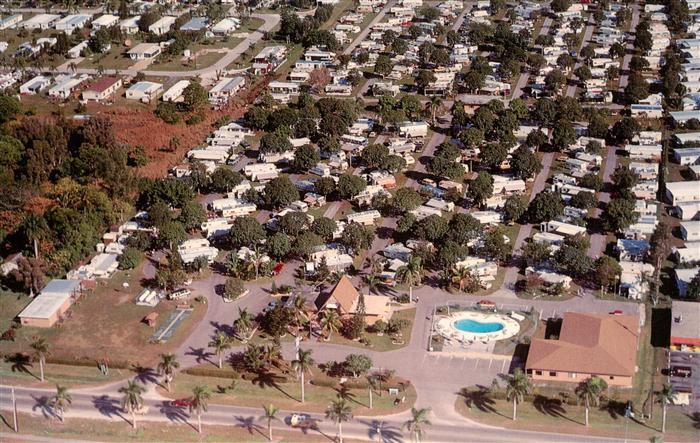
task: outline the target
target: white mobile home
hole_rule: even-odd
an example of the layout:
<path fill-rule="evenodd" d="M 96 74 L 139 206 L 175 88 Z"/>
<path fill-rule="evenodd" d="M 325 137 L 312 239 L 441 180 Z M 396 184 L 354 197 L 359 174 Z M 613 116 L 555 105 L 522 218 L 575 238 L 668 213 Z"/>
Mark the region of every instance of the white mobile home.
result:
<path fill-rule="evenodd" d="M 23 18 L 22 14 L 14 14 L 3 18 L 0 21 L 0 30 L 13 29 L 17 27 L 17 25 L 21 23 Z"/>
<path fill-rule="evenodd" d="M 69 35 L 71 35 L 75 30 L 80 29 L 84 27 L 89 23 L 91 19 L 91 15 L 79 14 L 75 14 L 73 15 L 69 15 L 63 18 L 56 22 L 55 26 L 56 30 L 62 31 Z"/>
<path fill-rule="evenodd" d="M 245 79 L 242 77 L 234 77 L 230 78 L 222 78 L 209 92 L 209 101 L 213 103 L 224 102 L 237 93 L 245 84 Z"/>
<path fill-rule="evenodd" d="M 126 92 L 126 98 L 129 99 L 145 101 L 150 101 L 154 99 L 162 92 L 163 88 L 163 84 L 147 81 L 143 81 L 137 83 L 129 88 Z"/>
<path fill-rule="evenodd" d="M 687 202 L 700 201 L 700 181 L 685 181 L 681 182 L 666 182 L 666 195 L 671 204 L 676 205 Z"/>
<path fill-rule="evenodd" d="M 91 25 L 94 30 L 98 30 L 102 28 L 109 28 L 115 25 L 119 22 L 119 17 L 115 15 L 105 14 L 94 20 Z"/>
<path fill-rule="evenodd" d="M 49 86 L 52 82 L 51 78 L 42 75 L 38 75 L 20 86 L 19 90 L 21 95 L 33 95 L 38 93 Z"/>
<path fill-rule="evenodd" d="M 173 25 L 176 21 L 176 18 L 171 16 L 165 16 L 160 19 L 148 27 L 148 31 L 156 35 L 162 35 L 168 32 Z"/>
<path fill-rule="evenodd" d="M 60 18 L 60 16 L 55 14 L 39 14 L 26 20 L 19 25 L 22 28 L 30 30 L 38 29 L 42 30 L 46 30 L 54 27 Z"/>
<path fill-rule="evenodd" d="M 189 86 L 190 82 L 189 80 L 180 80 L 172 86 L 166 91 L 163 93 L 162 100 L 166 102 L 180 102 L 184 100 L 183 95 L 184 90 Z"/>
<path fill-rule="evenodd" d="M 127 53 L 132 60 L 140 60 L 151 59 L 159 55 L 161 51 L 160 45 L 153 43 L 141 43 L 136 46 L 127 52 Z"/>
<path fill-rule="evenodd" d="M 368 210 L 370 211 L 365 211 L 347 214 L 346 217 L 347 221 L 350 223 L 354 222 L 362 225 L 369 226 L 374 225 L 376 220 L 378 220 L 382 215 L 376 210 Z"/>
<path fill-rule="evenodd" d="M 124 34 L 131 35 L 135 34 L 139 32 L 139 28 L 138 23 L 140 19 L 140 16 L 136 16 L 122 20 L 119 24 L 120 29 Z"/>
<path fill-rule="evenodd" d="M 399 124 L 399 133 L 402 137 L 421 138 L 428 136 L 428 124 L 425 122 L 404 122 Z"/>

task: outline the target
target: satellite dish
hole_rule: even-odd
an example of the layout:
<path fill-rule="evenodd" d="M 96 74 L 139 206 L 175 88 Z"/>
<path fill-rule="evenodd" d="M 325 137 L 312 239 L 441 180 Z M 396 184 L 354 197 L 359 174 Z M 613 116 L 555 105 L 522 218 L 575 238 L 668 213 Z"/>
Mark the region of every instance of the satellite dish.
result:
<path fill-rule="evenodd" d="M 129 287 L 129 283 L 127 282 L 125 282 L 121 285 L 125 288 L 128 288 Z"/>
<path fill-rule="evenodd" d="M 131 39 L 127 39 L 125 40 L 124 41 L 124 46 L 129 47 L 132 45 L 132 41 Z"/>

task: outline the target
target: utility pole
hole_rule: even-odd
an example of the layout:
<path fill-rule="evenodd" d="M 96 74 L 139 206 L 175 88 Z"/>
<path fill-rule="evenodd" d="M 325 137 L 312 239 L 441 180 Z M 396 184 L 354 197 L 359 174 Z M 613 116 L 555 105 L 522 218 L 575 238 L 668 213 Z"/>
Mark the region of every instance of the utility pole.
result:
<path fill-rule="evenodd" d="M 11 390 L 11 394 L 13 407 L 13 429 L 16 434 L 18 431 L 17 407 L 16 402 L 15 391 L 14 386 Z"/>

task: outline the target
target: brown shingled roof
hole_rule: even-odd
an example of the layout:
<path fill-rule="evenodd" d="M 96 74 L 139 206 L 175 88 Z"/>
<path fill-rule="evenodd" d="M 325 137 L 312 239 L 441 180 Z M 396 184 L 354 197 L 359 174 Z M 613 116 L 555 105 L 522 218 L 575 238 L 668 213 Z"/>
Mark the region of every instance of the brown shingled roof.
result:
<path fill-rule="evenodd" d="M 559 340 L 532 339 L 525 369 L 621 376 L 631 376 L 635 373 L 638 344 L 638 316 L 580 313 L 569 312 L 564 314 Z"/>
<path fill-rule="evenodd" d="M 86 90 L 100 92 L 102 92 L 106 90 L 119 80 L 119 78 L 111 76 L 107 76 L 99 79 L 94 82 L 87 87 Z"/>
<path fill-rule="evenodd" d="M 352 313 L 356 303 L 360 295 L 347 276 L 343 275 L 332 291 L 330 298 L 335 300 L 343 313 Z"/>

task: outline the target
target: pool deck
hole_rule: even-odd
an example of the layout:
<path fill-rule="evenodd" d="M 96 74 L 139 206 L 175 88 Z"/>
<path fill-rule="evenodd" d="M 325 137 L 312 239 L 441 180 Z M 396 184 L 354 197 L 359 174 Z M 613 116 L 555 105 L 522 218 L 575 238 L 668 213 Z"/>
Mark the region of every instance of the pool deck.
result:
<path fill-rule="evenodd" d="M 435 323 L 435 332 L 441 335 L 445 338 L 446 346 L 451 349 L 459 350 L 459 348 L 477 349 L 483 352 L 492 352 L 496 341 L 507 339 L 517 335 L 520 329 L 520 325 L 518 321 L 505 314 L 463 311 L 454 313 L 448 316 L 444 316 Z M 503 324 L 503 328 L 499 331 L 486 333 L 477 333 L 458 330 L 454 325 L 454 323 L 461 320 L 471 320 L 479 322 L 497 322 Z"/>

